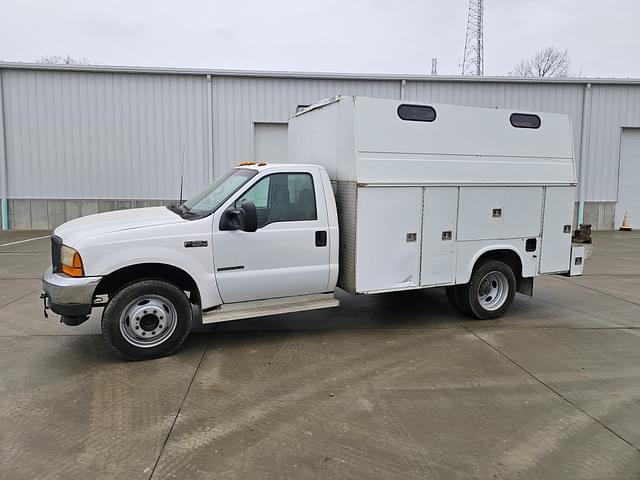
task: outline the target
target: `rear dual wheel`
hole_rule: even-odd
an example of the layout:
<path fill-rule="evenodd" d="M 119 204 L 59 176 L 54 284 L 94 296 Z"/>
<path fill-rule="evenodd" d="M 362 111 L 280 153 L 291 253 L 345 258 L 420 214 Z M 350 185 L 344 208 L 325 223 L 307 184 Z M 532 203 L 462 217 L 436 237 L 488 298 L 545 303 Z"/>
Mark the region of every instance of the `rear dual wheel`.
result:
<path fill-rule="evenodd" d="M 470 312 L 463 300 L 463 292 L 466 285 L 457 285 L 455 286 L 449 286 L 445 287 L 446 297 L 452 307 L 465 314 L 469 314 Z"/>
<path fill-rule="evenodd" d="M 468 284 L 446 287 L 447 298 L 452 305 L 463 313 L 472 315 L 479 319 L 489 319 L 501 317 L 510 307 L 515 296 L 516 280 L 513 271 L 509 265 L 499 260 L 487 260 L 476 267 Z"/>

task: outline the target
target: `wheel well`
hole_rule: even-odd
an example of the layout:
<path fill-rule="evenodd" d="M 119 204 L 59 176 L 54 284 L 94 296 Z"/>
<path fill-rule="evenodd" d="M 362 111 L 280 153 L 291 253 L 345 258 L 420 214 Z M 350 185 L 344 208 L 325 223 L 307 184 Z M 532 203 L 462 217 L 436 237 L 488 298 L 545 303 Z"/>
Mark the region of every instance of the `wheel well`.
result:
<path fill-rule="evenodd" d="M 500 260 L 510 266 L 516 278 L 517 287 L 519 290 L 522 279 L 522 263 L 518 254 L 512 250 L 503 249 L 501 250 L 494 250 L 483 253 L 476 261 L 474 265 L 474 271 L 483 261 L 490 260 Z"/>
<path fill-rule="evenodd" d="M 154 279 L 163 280 L 171 283 L 183 290 L 189 292 L 189 299 L 191 303 L 200 304 L 200 294 L 196 283 L 190 275 L 180 268 L 171 265 L 156 263 L 145 263 L 124 267 L 111 273 L 107 276 L 103 277 L 96 288 L 95 295 L 107 295 L 111 296 L 122 287 L 137 280 L 144 279 Z"/>

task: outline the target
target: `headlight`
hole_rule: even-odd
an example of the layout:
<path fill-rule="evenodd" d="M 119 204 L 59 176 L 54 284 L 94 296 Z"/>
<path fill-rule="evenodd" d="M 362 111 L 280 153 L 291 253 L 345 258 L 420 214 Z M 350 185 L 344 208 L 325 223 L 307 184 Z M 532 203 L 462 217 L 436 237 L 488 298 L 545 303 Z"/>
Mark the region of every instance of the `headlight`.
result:
<path fill-rule="evenodd" d="M 61 256 L 62 272 L 70 276 L 75 277 L 79 277 L 84 276 L 84 271 L 82 261 L 79 253 L 74 249 L 65 245 L 63 245 L 61 249 Z"/>

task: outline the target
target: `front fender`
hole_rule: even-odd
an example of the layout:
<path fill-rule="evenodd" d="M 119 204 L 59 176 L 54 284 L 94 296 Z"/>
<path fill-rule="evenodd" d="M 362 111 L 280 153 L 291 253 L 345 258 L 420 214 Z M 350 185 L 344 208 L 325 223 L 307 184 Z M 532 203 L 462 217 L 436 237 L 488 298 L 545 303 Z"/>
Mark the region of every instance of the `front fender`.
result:
<path fill-rule="evenodd" d="M 79 251 L 87 276 L 105 276 L 123 268 L 140 264 L 153 263 L 169 265 L 181 269 L 192 277 L 199 289 L 203 308 L 208 308 L 221 303 L 216 283 L 213 265 L 213 251 L 211 243 L 210 222 L 194 221 L 186 224 L 161 226 L 110 233 L 97 238 L 90 238 L 77 244 L 75 248 Z M 184 242 L 191 242 L 195 240 L 200 241 L 203 246 L 186 248 Z"/>

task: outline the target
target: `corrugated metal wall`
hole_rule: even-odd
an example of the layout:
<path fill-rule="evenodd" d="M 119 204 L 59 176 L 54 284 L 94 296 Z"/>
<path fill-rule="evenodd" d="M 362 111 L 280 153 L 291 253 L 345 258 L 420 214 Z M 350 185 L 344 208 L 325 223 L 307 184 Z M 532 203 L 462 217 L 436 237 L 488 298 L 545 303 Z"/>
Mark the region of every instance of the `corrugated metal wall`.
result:
<path fill-rule="evenodd" d="M 9 189 L 7 197 L 16 199 L 170 199 L 178 196 L 181 156 L 185 146 L 185 192 L 192 193 L 238 162 L 254 159 L 254 122 L 286 122 L 299 106 L 339 94 L 352 94 L 409 100 L 568 113 L 572 118 L 576 159 L 580 161 L 584 83 L 527 83 L 515 81 L 409 80 L 403 85 L 401 79 L 349 78 L 294 78 L 283 76 L 216 75 L 203 72 L 124 72 L 112 70 L 62 71 L 0 66 L 3 91 L 5 142 Z M 621 127 L 640 127 L 640 85 L 593 84 L 590 98 L 591 109 L 586 148 L 586 201 L 617 201 L 617 195 L 620 131 Z"/>
<path fill-rule="evenodd" d="M 2 70 L 9 198 L 124 199 L 149 199 L 178 198 L 183 145 L 185 149 L 185 189 L 201 184 L 213 162 L 208 153 L 209 117 L 206 76 L 69 72 L 22 70 Z"/>
<path fill-rule="evenodd" d="M 586 184 L 587 200 L 594 201 L 617 201 L 620 141 L 622 127 L 640 127 L 640 86 L 610 85 L 599 85 L 592 85 L 588 151 L 588 159 L 586 177 Z"/>
<path fill-rule="evenodd" d="M 400 98 L 400 82 L 368 80 L 341 80 L 307 79 L 216 77 L 213 84 L 214 126 L 214 168 L 216 176 L 241 161 L 254 159 L 253 122 L 287 122 L 290 117 L 295 114 L 298 105 L 309 105 L 321 99 L 341 94 L 350 95 L 362 95 L 385 98 Z"/>

